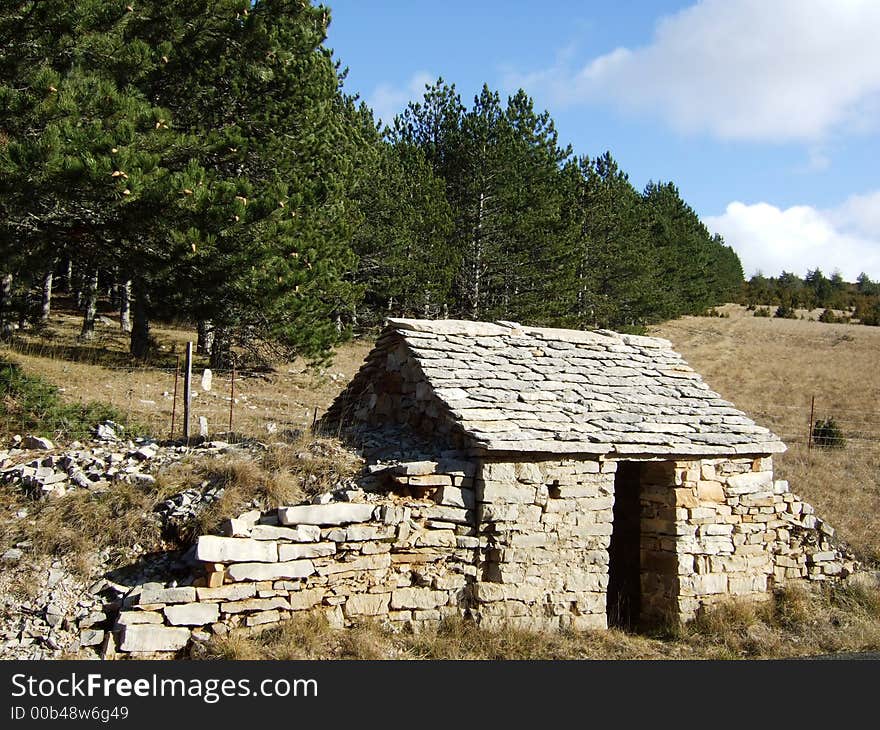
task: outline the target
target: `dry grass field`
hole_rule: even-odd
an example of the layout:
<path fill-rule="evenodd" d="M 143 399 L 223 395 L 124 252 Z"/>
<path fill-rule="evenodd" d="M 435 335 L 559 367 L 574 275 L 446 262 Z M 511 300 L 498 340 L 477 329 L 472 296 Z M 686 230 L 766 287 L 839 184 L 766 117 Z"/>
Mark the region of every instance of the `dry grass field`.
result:
<path fill-rule="evenodd" d="M 719 307 L 728 317 L 687 317 L 652 328 L 650 334 L 668 338 L 711 387 L 763 425 L 770 427 L 789 444 L 789 451 L 774 460 L 778 476 L 791 480 L 793 490 L 811 502 L 866 563 L 880 567 L 880 407 L 880 328 L 754 317 L 739 306 Z M 880 650 L 880 599 L 875 592 L 846 586 L 810 595 L 792 588 L 759 606 L 729 604 L 706 615 L 696 624 L 648 637 L 616 631 L 543 636 L 511 631 L 489 633 L 456 621 L 424 634 L 394 634 L 370 623 L 345 633 L 332 630 L 318 617 L 305 617 L 259 633 L 218 638 L 194 652 L 194 657 L 259 658 L 557 658 L 720 658 L 793 656 L 840 651 Z M 111 323 L 100 325 L 94 342 L 78 343 L 79 318 L 60 308 L 42 334 L 21 333 L 11 345 L 0 346 L 0 357 L 18 363 L 28 375 L 38 375 L 62 389 L 61 397 L 70 402 L 107 401 L 160 438 L 170 434 L 175 362 L 194 332 L 174 326 L 158 326 L 152 331 L 161 349 L 150 365 L 134 364 L 127 355 L 127 341 Z M 235 433 L 269 441 L 286 430 L 306 430 L 357 370 L 371 346 L 369 341 L 353 341 L 340 348 L 330 366 L 313 370 L 305 362 L 279 363 L 272 371 L 237 373 L 233 409 Z M 289 450 L 280 457 L 270 449 L 261 462 L 212 465 L 215 475 L 193 467 L 192 480 L 212 479 L 232 488 L 217 509 L 234 510 L 249 497 L 287 494 L 303 482 L 302 464 L 291 464 Z M 99 510 L 74 495 L 70 503 L 49 503 L 45 525 L 89 522 L 128 509 L 134 517 L 190 479 L 184 472 L 158 482 L 154 494 L 118 494 Z M 198 386 L 204 364 L 201 359 L 194 370 L 196 392 L 192 416 L 206 416 L 213 434 L 228 429 L 230 373 L 215 373 L 210 392 Z M 816 399 L 814 419 L 834 417 L 848 439 L 844 449 L 807 449 L 812 397 Z M 46 529 L 30 537 L 53 553 L 76 549 L 78 537 L 69 530 Z M 112 543 L 149 545 L 149 536 L 140 534 L 136 519 L 125 519 L 106 535 Z M 351 467 L 323 460 L 317 469 L 334 475 Z M 204 531 L 218 514 L 213 509 L 196 527 Z M 7 434 L 18 431 L 13 416 L 0 426 Z M 182 420 L 177 402 L 177 434 Z"/>
<path fill-rule="evenodd" d="M 128 339 L 115 325 L 98 323 L 94 340 L 86 344 L 77 341 L 82 317 L 59 307 L 53 314 L 48 327 L 40 333 L 22 332 L 10 346 L 0 346 L 0 355 L 19 364 L 26 373 L 39 376 L 61 388 L 64 399 L 71 402 L 101 401 L 110 403 L 132 419 L 144 425 L 156 439 L 170 437 L 175 385 L 175 370 L 179 357 L 178 397 L 175 418 L 175 438 L 181 435 L 182 415 L 183 361 L 187 341 L 195 342 L 196 332 L 172 326 L 155 325 L 151 331 L 160 348 L 149 365 L 134 362 L 127 353 Z M 258 438 L 288 430 L 304 430 L 311 425 L 317 407 L 319 415 L 358 368 L 370 348 L 367 342 L 346 343 L 337 353 L 330 368 L 313 369 L 304 361 L 277 364 L 272 372 L 252 371 L 236 372 L 232 413 L 234 433 Z M 226 433 L 229 429 L 232 372 L 213 372 L 210 392 L 203 390 L 200 384 L 207 358 L 196 356 L 193 370 L 193 392 L 192 433 L 198 433 L 198 417 L 205 416 L 211 433 Z M 0 425 L 15 431 L 15 422 Z"/>

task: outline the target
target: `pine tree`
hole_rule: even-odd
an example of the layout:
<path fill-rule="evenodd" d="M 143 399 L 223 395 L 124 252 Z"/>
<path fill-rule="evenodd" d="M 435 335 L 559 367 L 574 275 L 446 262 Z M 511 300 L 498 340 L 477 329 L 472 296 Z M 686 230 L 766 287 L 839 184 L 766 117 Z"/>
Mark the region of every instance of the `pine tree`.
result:
<path fill-rule="evenodd" d="M 359 152 L 360 158 L 350 196 L 358 206 L 359 219 L 354 228 L 352 246 L 359 259 L 356 281 L 365 288 L 365 300 L 358 319 L 361 326 L 380 323 L 384 316 L 412 316 L 433 318 L 441 315 L 450 295 L 451 283 L 457 268 L 455 253 L 446 243 L 452 228 L 451 212 L 445 197 L 444 181 L 437 177 L 420 147 L 404 142 L 393 145 L 381 139 L 369 109 L 362 105 L 353 116 L 360 119 L 362 138 Z"/>

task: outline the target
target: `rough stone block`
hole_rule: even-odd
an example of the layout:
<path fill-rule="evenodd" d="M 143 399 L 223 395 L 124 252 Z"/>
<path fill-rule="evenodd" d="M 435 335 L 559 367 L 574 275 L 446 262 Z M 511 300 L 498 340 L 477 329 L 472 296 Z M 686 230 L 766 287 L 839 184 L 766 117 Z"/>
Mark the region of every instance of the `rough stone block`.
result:
<path fill-rule="evenodd" d="M 306 559 L 274 563 L 240 563 L 229 565 L 228 576 L 233 581 L 254 581 L 299 578 L 303 578 L 315 573 L 315 567 L 311 560 Z"/>
<path fill-rule="evenodd" d="M 147 652 L 176 651 L 186 646 L 190 639 L 190 630 L 182 627 L 168 627 L 149 624 L 125 624 L 122 629 L 119 647 L 121 651 L 130 652 Z"/>
<path fill-rule="evenodd" d="M 298 525 L 303 524 L 329 526 L 353 523 L 366 522 L 373 518 L 375 506 L 370 504 L 348 503 L 343 502 L 314 505 L 303 505 L 278 508 L 278 514 L 279 522 L 283 525 Z"/>
<path fill-rule="evenodd" d="M 526 484 L 537 484 L 543 482 L 543 477 L 541 469 L 537 464 L 529 462 L 516 462 L 514 469 L 515 477 L 520 482 Z"/>
<path fill-rule="evenodd" d="M 465 489 L 449 486 L 439 488 L 434 496 L 435 501 L 441 505 L 466 509 L 472 509 L 475 505 L 475 496 L 472 489 Z"/>
<path fill-rule="evenodd" d="M 388 610 L 390 599 L 390 594 L 386 593 L 384 594 L 360 594 L 350 596 L 343 607 L 344 612 L 346 616 L 357 616 L 362 615 L 373 616 L 385 614 Z"/>
<path fill-rule="evenodd" d="M 291 593 L 289 600 L 291 610 L 308 610 L 321 603 L 325 594 L 324 590 L 319 588 Z"/>
<path fill-rule="evenodd" d="M 534 486 L 520 485 L 513 482 L 482 482 L 478 481 L 476 489 L 477 500 L 482 502 L 504 504 L 532 504 L 536 498 L 536 490 Z"/>
<path fill-rule="evenodd" d="M 378 525 L 354 525 L 344 529 L 344 538 L 338 542 L 351 542 L 374 541 L 389 539 L 394 537 L 396 532 L 393 526 Z"/>
<path fill-rule="evenodd" d="M 203 535 L 198 538 L 196 549 L 196 559 L 206 562 L 226 563 L 241 562 L 277 562 L 278 558 L 277 544 L 270 541 L 264 541 L 245 538 L 234 538 Z"/>
<path fill-rule="evenodd" d="M 474 595 L 477 600 L 482 603 L 487 603 L 501 601 L 505 599 L 504 587 L 502 584 L 487 582 L 480 582 L 475 584 L 474 589 Z"/>
<path fill-rule="evenodd" d="M 263 611 L 253 614 L 247 616 L 245 622 L 248 627 L 250 627 L 272 623 L 276 623 L 282 620 L 286 614 L 277 610 L 272 610 L 268 611 Z"/>
<path fill-rule="evenodd" d="M 159 613 L 150 611 L 122 611 L 117 615 L 116 624 L 119 626 L 137 624 L 160 624 L 164 623 L 163 615 Z"/>
<path fill-rule="evenodd" d="M 138 601 L 138 605 L 165 604 L 190 603 L 196 600 L 196 588 L 192 587 L 176 587 L 170 588 L 158 587 L 151 585 L 144 585 L 141 591 Z"/>
<path fill-rule="evenodd" d="M 423 513 L 426 518 L 437 521 L 461 524 L 474 524 L 474 515 L 472 511 L 455 507 L 438 505 L 424 508 Z"/>
<path fill-rule="evenodd" d="M 256 598 L 221 604 L 220 611 L 225 614 L 231 614 L 282 609 L 290 609 L 290 603 L 287 598 L 275 597 L 273 598 Z"/>
<path fill-rule="evenodd" d="M 421 476 L 434 474 L 438 469 L 438 464 L 434 461 L 418 461 L 414 462 L 407 462 L 398 464 L 392 468 L 392 473 L 407 476 Z"/>
<path fill-rule="evenodd" d="M 219 619 L 219 606 L 215 603 L 191 603 L 187 604 L 179 604 L 168 606 L 163 610 L 168 623 L 174 626 L 201 626 L 215 622 Z"/>
<path fill-rule="evenodd" d="M 455 547 L 457 537 L 453 530 L 430 529 L 410 536 L 410 543 L 415 547 Z"/>
<path fill-rule="evenodd" d="M 422 588 L 405 588 L 392 591 L 390 604 L 392 609 L 420 609 L 424 610 L 433 609 L 445 605 L 448 601 L 448 593 L 444 591 L 438 591 Z"/>
<path fill-rule="evenodd" d="M 451 476 L 439 474 L 433 474 L 431 475 L 411 476 L 407 478 L 409 486 L 416 487 L 437 487 L 452 486 L 453 480 Z"/>
<path fill-rule="evenodd" d="M 285 527 L 269 525 L 256 525 L 251 529 L 250 538 L 258 540 L 280 540 L 292 542 L 317 542 L 320 538 L 320 527 L 313 525 L 301 525 L 294 527 Z"/>
<path fill-rule="evenodd" d="M 280 543 L 278 547 L 279 557 L 279 561 L 286 562 L 308 558 L 314 558 L 332 555 L 336 552 L 336 544 L 332 542 L 323 542 L 321 543 L 291 544 Z"/>
<path fill-rule="evenodd" d="M 210 587 L 200 588 L 196 589 L 197 597 L 199 601 L 237 601 L 252 597 L 256 595 L 256 584 L 252 583 L 237 583 L 214 588 Z"/>
<path fill-rule="evenodd" d="M 728 492 L 733 495 L 739 495 L 768 489 L 772 489 L 773 476 L 772 472 L 766 471 L 760 472 L 747 472 L 730 476 L 727 481 L 728 485 Z"/>
<path fill-rule="evenodd" d="M 695 508 L 699 507 L 699 501 L 697 496 L 691 488 L 677 488 L 672 491 L 674 491 L 675 503 L 678 507 L 689 508 Z"/>
<path fill-rule="evenodd" d="M 516 475 L 515 464 L 508 462 L 489 462 L 482 464 L 482 468 L 479 474 L 480 478 L 487 482 L 491 481 L 496 482 L 506 482 L 513 483 L 516 479 Z"/>
<path fill-rule="evenodd" d="M 698 498 L 701 502 L 722 503 L 725 501 L 725 496 L 723 486 L 719 481 L 701 481 L 697 483 L 697 494 Z"/>

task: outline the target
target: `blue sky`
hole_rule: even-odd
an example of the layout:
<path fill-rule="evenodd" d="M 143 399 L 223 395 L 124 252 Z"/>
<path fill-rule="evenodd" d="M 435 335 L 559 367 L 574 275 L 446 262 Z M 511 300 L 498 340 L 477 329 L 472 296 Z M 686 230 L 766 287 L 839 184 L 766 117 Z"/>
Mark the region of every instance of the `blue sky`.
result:
<path fill-rule="evenodd" d="M 769 276 L 785 269 L 802 275 L 817 265 L 828 274 L 837 268 L 851 281 L 861 270 L 880 280 L 880 3 L 876 0 L 706 0 L 694 2 L 631 0 L 534 3 L 519 1 L 328 0 L 333 19 L 327 44 L 349 71 L 345 89 L 360 96 L 381 116 L 390 118 L 439 76 L 454 84 L 468 104 L 484 82 L 506 95 L 521 87 L 554 117 L 562 144 L 571 144 L 577 154 L 595 156 L 608 148 L 640 190 L 649 180 L 672 180 L 711 230 L 722 234 L 741 256 L 747 276 L 760 269 Z"/>

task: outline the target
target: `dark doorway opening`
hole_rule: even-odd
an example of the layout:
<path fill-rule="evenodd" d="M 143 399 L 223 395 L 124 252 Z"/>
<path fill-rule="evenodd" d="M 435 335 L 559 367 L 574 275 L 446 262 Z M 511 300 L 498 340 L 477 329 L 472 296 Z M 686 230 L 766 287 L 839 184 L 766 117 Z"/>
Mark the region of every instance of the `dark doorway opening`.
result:
<path fill-rule="evenodd" d="M 615 478 L 612 533 L 609 550 L 609 582 L 607 594 L 607 616 L 609 626 L 630 630 L 636 628 L 639 622 L 641 602 L 640 547 L 641 526 L 640 521 L 640 500 L 641 464 L 636 462 L 618 462 Z"/>

